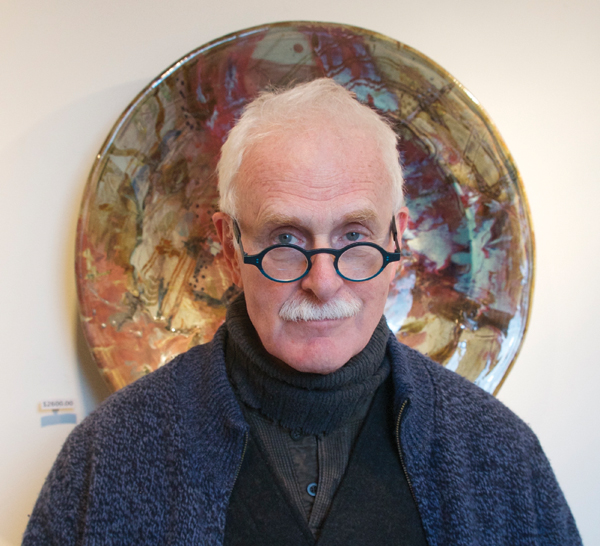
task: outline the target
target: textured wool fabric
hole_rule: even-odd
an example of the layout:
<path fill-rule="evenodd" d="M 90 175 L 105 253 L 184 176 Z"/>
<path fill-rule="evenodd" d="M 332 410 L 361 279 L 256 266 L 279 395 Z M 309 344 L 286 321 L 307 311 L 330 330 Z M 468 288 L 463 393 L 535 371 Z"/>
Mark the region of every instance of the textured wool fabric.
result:
<path fill-rule="evenodd" d="M 227 347 L 226 360 L 229 374 L 237 394 L 243 402 L 289 430 L 295 430 L 305 434 L 321 434 L 331 432 L 350 419 L 363 408 L 365 399 L 370 399 L 389 374 L 389 362 L 384 358 L 389 331 L 383 316 L 365 349 L 348 361 L 344 366 L 332 373 L 325 375 L 299 372 L 273 358 L 263 347 L 247 313 L 245 300 L 242 293 L 228 308 L 226 322 L 230 337 Z"/>
<path fill-rule="evenodd" d="M 23 546 L 132 546 L 162 546 L 222 545 L 227 507 L 246 444 L 248 427 L 227 377 L 224 353 L 228 330 L 222 326 L 209 344 L 195 347 L 153 373 L 112 395 L 70 434 L 41 491 L 24 536 Z M 408 400 L 401 425 L 401 447 L 429 546 L 503 545 L 510 546 L 569 546 L 581 544 L 575 523 L 543 451 L 531 430 L 500 402 L 472 384 L 398 342 L 390 332 L 388 343 L 394 390 L 394 414 Z"/>

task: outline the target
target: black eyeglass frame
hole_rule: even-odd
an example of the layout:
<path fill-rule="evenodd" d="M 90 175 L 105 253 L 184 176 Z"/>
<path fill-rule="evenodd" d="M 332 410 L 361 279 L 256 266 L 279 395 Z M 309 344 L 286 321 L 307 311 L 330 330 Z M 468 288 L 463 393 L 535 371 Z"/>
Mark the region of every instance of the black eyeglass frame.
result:
<path fill-rule="evenodd" d="M 305 277 L 309 272 L 312 266 L 312 256 L 323 253 L 330 254 L 335 257 L 333 264 L 337 274 L 344 279 L 353 282 L 364 282 L 372 279 L 379 275 L 390 263 L 400 261 L 402 255 L 399 244 L 395 217 L 393 216 L 391 221 L 390 228 L 395 245 L 395 252 L 388 252 L 377 244 L 368 242 L 359 242 L 353 243 L 341 249 L 323 248 L 310 250 L 306 250 L 296 245 L 290 244 L 278 244 L 270 246 L 259 253 L 254 255 L 249 255 L 244 251 L 241 239 L 241 232 L 238 224 L 236 220 L 232 218 L 234 235 L 239 246 L 242 252 L 244 264 L 248 264 L 256 266 L 265 277 L 275 282 L 284 283 L 288 283 L 295 282 Z M 343 275 L 338 268 L 338 263 L 342 254 L 348 250 L 360 246 L 367 246 L 377 249 L 382 255 L 383 259 L 383 263 L 381 267 L 376 273 L 369 277 L 364 279 L 351 279 Z M 299 277 L 289 280 L 281 280 L 273 278 L 265 272 L 262 266 L 262 261 L 265 255 L 270 251 L 277 248 L 291 248 L 300 251 L 305 257 L 307 261 L 307 267 L 304 273 Z"/>

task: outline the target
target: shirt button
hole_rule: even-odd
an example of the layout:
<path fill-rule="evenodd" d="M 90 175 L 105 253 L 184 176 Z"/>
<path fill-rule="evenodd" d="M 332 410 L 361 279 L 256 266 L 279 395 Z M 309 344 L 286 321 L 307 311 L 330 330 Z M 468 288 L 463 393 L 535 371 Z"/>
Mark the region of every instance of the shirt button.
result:
<path fill-rule="evenodd" d="M 317 488 L 317 483 L 313 483 L 315 482 L 311 483 L 307 486 L 307 492 L 310 496 L 314 497 L 316 496 Z"/>
<path fill-rule="evenodd" d="M 292 430 L 290 433 L 291 438 L 296 441 L 301 439 L 302 435 L 300 431 L 298 430 Z"/>

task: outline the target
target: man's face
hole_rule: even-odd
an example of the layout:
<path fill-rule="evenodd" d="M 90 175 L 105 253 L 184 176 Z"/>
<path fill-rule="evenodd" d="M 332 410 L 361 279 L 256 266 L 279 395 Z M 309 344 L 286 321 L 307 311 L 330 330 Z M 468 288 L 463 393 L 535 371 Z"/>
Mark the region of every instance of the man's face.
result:
<path fill-rule="evenodd" d="M 372 139 L 355 131 L 338 131 L 322 126 L 303 132 L 290 131 L 269 136 L 247 151 L 238 176 L 238 217 L 245 253 L 254 254 L 273 244 L 291 243 L 307 248 L 340 248 L 355 241 L 374 242 L 391 252 L 394 246 L 389 227 L 393 212 L 390 177 Z M 249 316 L 265 348 L 269 353 L 298 371 L 326 374 L 337 370 L 366 346 L 382 314 L 390 285 L 397 268 L 393 263 L 378 276 L 366 282 L 347 282 L 335 272 L 332 254 L 317 254 L 312 259 L 312 268 L 304 278 L 288 284 L 278 283 L 268 279 L 255 266 L 243 264 L 239 253 L 233 251 L 228 217 L 218 212 L 213 218 L 223 243 L 234 281 L 244 290 Z M 353 302 L 358 309 L 350 318 L 290 322 L 279 315 L 285 302 L 304 299 L 318 306 L 335 301 Z M 405 229 L 407 214 L 404 208 L 397 216 L 399 237 Z"/>

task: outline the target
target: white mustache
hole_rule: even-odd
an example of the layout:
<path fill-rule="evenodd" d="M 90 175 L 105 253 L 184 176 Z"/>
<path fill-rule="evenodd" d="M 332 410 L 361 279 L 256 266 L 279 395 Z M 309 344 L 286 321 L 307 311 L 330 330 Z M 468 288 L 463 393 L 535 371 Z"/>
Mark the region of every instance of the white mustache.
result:
<path fill-rule="evenodd" d="M 282 320 L 295 322 L 306 321 L 333 320 L 352 317 L 358 314 L 362 307 L 362 302 L 355 296 L 351 296 L 350 299 L 337 299 L 322 303 L 318 303 L 309 297 L 297 294 L 283 304 L 279 312 L 279 316 Z"/>

